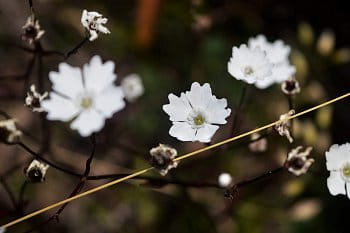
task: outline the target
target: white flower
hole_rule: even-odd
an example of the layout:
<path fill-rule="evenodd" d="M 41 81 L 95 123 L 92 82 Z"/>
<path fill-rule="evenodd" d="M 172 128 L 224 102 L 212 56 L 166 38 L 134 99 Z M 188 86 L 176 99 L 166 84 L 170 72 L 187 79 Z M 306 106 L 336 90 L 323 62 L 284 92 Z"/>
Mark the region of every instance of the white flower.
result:
<path fill-rule="evenodd" d="M 35 17 L 36 16 L 32 15 L 28 17 L 26 23 L 22 28 L 24 29 L 24 33 L 21 36 L 22 40 L 24 40 L 28 41 L 29 44 L 31 44 L 35 41 L 39 40 L 43 35 L 45 32 L 46 31 L 42 30 L 41 29 L 39 22 Z"/>
<path fill-rule="evenodd" d="M 259 47 L 253 48 L 249 48 L 244 44 L 238 48 L 233 46 L 232 55 L 228 64 L 228 71 L 232 76 L 238 80 L 241 80 L 249 84 L 255 83 L 259 81 L 262 81 L 271 76 L 272 72 L 272 65 L 266 57 L 266 54 Z"/>
<path fill-rule="evenodd" d="M 196 82 L 191 85 L 191 90 L 181 94 L 180 98 L 170 93 L 168 97 L 170 103 L 166 105 L 163 105 L 163 110 L 170 116 L 170 120 L 173 121 L 173 125 L 169 131 L 170 135 L 182 141 L 191 141 L 210 142 L 212 137 L 219 127 L 217 124 L 224 124 L 228 122 L 224 119 L 230 115 L 231 109 L 227 108 L 227 102 L 225 98 L 221 99 L 218 99 L 213 95 L 209 84 L 207 83 L 202 86 Z"/>
<path fill-rule="evenodd" d="M 25 172 L 26 176 L 33 182 L 35 183 L 39 182 L 43 182 L 45 180 L 45 176 L 48 168 L 50 167 L 48 164 L 41 162 L 37 160 L 33 160 L 28 167 Z"/>
<path fill-rule="evenodd" d="M 291 50 L 289 46 L 285 45 L 282 40 L 278 40 L 272 43 L 268 42 L 264 35 L 259 35 L 254 38 L 250 38 L 248 42 L 248 46 L 252 49 L 259 48 L 266 53 L 266 57 L 273 65 L 272 70 L 272 74 L 267 78 L 259 80 L 255 83 L 256 87 L 262 89 L 266 88 L 275 83 L 281 83 L 286 80 L 292 77 L 295 73 L 295 67 L 291 65 L 288 58 Z"/>
<path fill-rule="evenodd" d="M 4 120 L 0 120 L 0 142 L 9 143 L 14 143 L 19 140 L 19 139 L 22 134 L 22 132 L 21 131 L 17 129 L 14 119 L 8 119 Z"/>
<path fill-rule="evenodd" d="M 83 10 L 81 21 L 82 25 L 86 28 L 90 35 L 89 40 L 92 41 L 98 38 L 98 33 L 101 32 L 105 34 L 109 34 L 111 32 L 102 24 L 106 24 L 108 20 L 107 18 L 103 18 L 103 15 L 97 12 L 92 11 L 88 12 L 87 10 Z"/>
<path fill-rule="evenodd" d="M 326 152 L 326 160 L 327 160 L 326 164 L 327 168 L 330 172 L 330 176 L 327 180 L 327 185 L 329 190 L 332 195 L 336 195 L 340 194 L 347 195 L 350 200 L 350 143 L 344 143 L 346 144 L 339 145 L 335 144 L 330 147 L 329 151 Z"/>
<path fill-rule="evenodd" d="M 178 161 L 173 160 L 176 158 L 177 154 L 177 150 L 169 146 L 163 144 L 159 144 L 159 146 L 151 149 L 150 151 L 151 159 L 151 165 L 163 176 L 165 176 L 168 172 L 170 170 L 177 167 L 178 163 Z"/>
<path fill-rule="evenodd" d="M 221 173 L 218 178 L 218 183 L 220 187 L 227 188 L 231 186 L 232 184 L 233 179 L 231 175 L 227 173 Z"/>
<path fill-rule="evenodd" d="M 55 120 L 68 121 L 75 119 L 71 124 L 71 128 L 79 131 L 82 136 L 87 136 L 102 129 L 106 118 L 110 118 L 116 112 L 124 108 L 125 104 L 123 99 L 124 95 L 122 89 L 113 84 L 116 78 L 114 71 L 114 64 L 111 60 L 103 64 L 100 56 L 93 56 L 89 64 L 84 64 L 83 71 L 79 68 L 73 67 L 65 63 L 59 64 L 59 72 L 49 72 L 50 81 L 53 83 L 52 88 L 55 91 L 50 93 L 50 99 L 42 101 L 42 106 L 44 110 L 48 112 L 47 118 L 50 120 Z"/>
<path fill-rule="evenodd" d="M 136 100 L 138 97 L 142 96 L 144 92 L 144 88 L 141 77 L 137 74 L 131 74 L 127 76 L 123 78 L 123 79 L 121 82 L 121 86 L 124 92 L 125 96 L 126 99 L 131 102 Z"/>
<path fill-rule="evenodd" d="M 36 91 L 36 88 L 34 84 L 33 83 L 30 87 L 30 92 L 27 92 L 27 96 L 25 99 L 25 105 L 31 109 L 32 109 L 33 112 L 42 112 L 43 110 L 42 106 L 41 108 L 41 103 L 48 95 L 48 93 L 46 92 L 41 95 L 41 94 Z"/>
<path fill-rule="evenodd" d="M 288 168 L 288 171 L 297 176 L 299 176 L 306 173 L 315 160 L 311 158 L 308 158 L 312 150 L 312 147 L 308 147 L 304 149 L 304 152 L 302 146 L 298 146 L 290 151 L 288 154 L 287 159 L 285 165 L 286 168 Z"/>

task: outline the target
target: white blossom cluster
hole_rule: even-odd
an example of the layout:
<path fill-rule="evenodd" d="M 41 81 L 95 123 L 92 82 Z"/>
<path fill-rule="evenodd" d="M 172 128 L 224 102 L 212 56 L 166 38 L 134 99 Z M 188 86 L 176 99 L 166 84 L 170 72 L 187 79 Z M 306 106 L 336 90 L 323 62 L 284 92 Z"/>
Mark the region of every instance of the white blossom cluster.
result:
<path fill-rule="evenodd" d="M 272 43 L 267 41 L 266 37 L 262 35 L 258 35 L 257 37 L 249 39 L 248 44 L 249 45 L 243 44 L 238 47 L 233 47 L 232 52 L 232 56 L 228 64 L 228 70 L 231 75 L 238 80 L 241 80 L 249 84 L 253 84 L 260 89 L 264 89 L 275 83 L 281 83 L 292 77 L 295 73 L 295 67 L 291 65 L 288 58 L 291 50 L 289 46 L 284 44 L 283 40 L 278 40 Z"/>

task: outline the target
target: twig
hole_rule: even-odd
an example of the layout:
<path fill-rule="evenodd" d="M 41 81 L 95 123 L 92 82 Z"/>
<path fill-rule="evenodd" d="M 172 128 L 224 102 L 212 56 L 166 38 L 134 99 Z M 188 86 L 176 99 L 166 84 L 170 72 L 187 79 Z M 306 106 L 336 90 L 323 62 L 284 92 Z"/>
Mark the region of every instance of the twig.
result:
<path fill-rule="evenodd" d="M 66 60 L 72 55 L 78 52 L 79 49 L 88 41 L 89 41 L 89 38 L 87 37 L 86 36 L 83 40 L 72 49 L 66 53 L 65 57 L 65 61 Z"/>
<path fill-rule="evenodd" d="M 230 137 L 232 137 L 237 133 L 235 132 L 238 128 L 237 124 L 239 115 L 243 105 L 246 94 L 248 87 L 246 84 L 244 84 L 239 101 L 237 107 L 235 109 L 235 114 L 233 119 L 232 126 L 230 134 Z"/>

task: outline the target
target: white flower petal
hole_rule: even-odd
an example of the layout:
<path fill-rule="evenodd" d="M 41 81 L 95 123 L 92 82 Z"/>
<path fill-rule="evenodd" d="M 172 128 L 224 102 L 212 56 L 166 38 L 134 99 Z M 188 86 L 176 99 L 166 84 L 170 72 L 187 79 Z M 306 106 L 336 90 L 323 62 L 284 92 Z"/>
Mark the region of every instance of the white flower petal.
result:
<path fill-rule="evenodd" d="M 344 143 L 346 144 L 339 145 L 335 144 L 330 147 L 329 151 L 326 152 L 326 161 L 327 159 L 326 165 L 328 170 L 330 171 L 334 170 L 338 170 L 342 168 L 342 166 L 346 163 L 350 163 L 350 143 Z"/>
<path fill-rule="evenodd" d="M 94 100 L 94 105 L 97 110 L 103 114 L 106 118 L 110 118 L 114 113 L 124 108 L 125 107 L 124 96 L 122 89 L 113 85 L 106 89 L 98 95 L 96 97 Z"/>
<path fill-rule="evenodd" d="M 173 122 L 173 126 L 170 128 L 169 133 L 171 136 L 175 137 L 179 140 L 184 141 L 195 141 L 195 138 L 196 130 L 191 127 L 192 126 L 185 122 Z"/>
<path fill-rule="evenodd" d="M 340 172 L 336 171 L 332 171 L 330 174 L 329 178 L 327 180 L 327 185 L 329 190 L 332 195 L 344 194 L 344 195 L 346 194 L 345 187 L 345 183 L 341 176 Z"/>
<path fill-rule="evenodd" d="M 226 119 L 231 113 L 231 109 L 229 108 L 226 109 L 227 105 L 227 101 L 225 98 L 219 99 L 218 99 L 215 97 L 214 96 L 208 105 L 206 110 L 207 122 L 213 124 L 225 124 L 227 123 Z"/>
<path fill-rule="evenodd" d="M 216 125 L 206 124 L 205 125 L 197 130 L 197 133 L 195 137 L 195 140 L 199 140 L 197 141 L 202 142 L 206 143 L 211 141 L 211 139 L 217 130 L 218 130 L 219 126 Z"/>
<path fill-rule="evenodd" d="M 50 95 L 50 99 L 44 100 L 42 101 L 41 105 L 43 109 L 47 112 L 48 112 L 47 118 L 50 120 L 54 120 L 69 121 L 79 113 L 79 108 L 69 99 L 60 96 L 53 92 L 51 92 Z"/>
<path fill-rule="evenodd" d="M 206 83 L 202 86 L 197 82 L 193 82 L 195 83 L 192 83 L 190 91 L 188 91 L 187 90 L 186 95 L 190 103 L 193 108 L 204 109 L 207 107 L 208 103 L 208 102 L 212 97 L 212 92 L 209 84 L 207 83 Z"/>
<path fill-rule="evenodd" d="M 98 38 L 98 34 L 95 30 L 91 30 L 89 31 L 90 35 L 89 40 L 92 41 L 96 40 Z"/>
<path fill-rule="evenodd" d="M 350 200 L 350 183 L 346 183 L 347 196 Z"/>
<path fill-rule="evenodd" d="M 59 66 L 59 71 L 57 72 L 50 72 L 49 75 L 50 80 L 52 83 L 52 89 L 59 93 L 69 97 L 73 99 L 80 93 L 81 93 L 84 88 L 83 87 L 82 76 L 80 68 L 73 67 L 69 65 L 66 63 L 60 63 Z"/>
<path fill-rule="evenodd" d="M 168 98 L 169 100 L 169 104 L 165 105 L 163 105 L 163 110 L 170 116 L 170 120 L 173 121 L 186 121 L 189 115 L 192 110 L 192 108 L 189 103 L 184 93 L 182 93 L 180 98 L 176 96 L 173 94 L 169 94 Z"/>
<path fill-rule="evenodd" d="M 71 124 L 71 128 L 77 130 L 80 134 L 81 136 L 85 137 L 90 135 L 94 132 L 98 132 L 99 131 L 103 128 L 105 120 L 104 116 L 93 109 L 89 109 L 80 113 L 80 114 Z"/>
<path fill-rule="evenodd" d="M 85 83 L 85 88 L 89 91 L 91 91 L 97 94 L 104 90 L 107 87 L 111 85 L 115 81 L 116 77 L 114 73 L 114 62 L 110 61 L 103 63 L 101 57 L 96 55 L 96 56 L 92 57 L 89 64 L 85 64 L 83 68 L 84 79 Z"/>

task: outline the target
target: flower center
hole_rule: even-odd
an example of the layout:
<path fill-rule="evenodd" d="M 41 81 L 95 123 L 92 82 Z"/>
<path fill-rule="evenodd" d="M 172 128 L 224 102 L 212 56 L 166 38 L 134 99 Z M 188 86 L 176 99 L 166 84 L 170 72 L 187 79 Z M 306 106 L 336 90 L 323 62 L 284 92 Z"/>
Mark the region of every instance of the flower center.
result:
<path fill-rule="evenodd" d="M 344 165 L 341 171 L 342 173 L 343 178 L 348 181 L 350 181 L 350 163 L 349 165 L 348 163 Z"/>
<path fill-rule="evenodd" d="M 253 68 L 249 66 L 248 66 L 244 68 L 244 72 L 245 76 L 249 76 L 253 74 L 254 72 Z"/>
<path fill-rule="evenodd" d="M 93 103 L 93 101 L 91 97 L 83 97 L 81 100 L 80 105 L 82 108 L 87 109 L 91 107 Z"/>
<path fill-rule="evenodd" d="M 200 114 L 197 115 L 197 116 L 193 118 L 193 121 L 196 126 L 198 126 L 202 125 L 205 121 L 204 117 Z"/>

